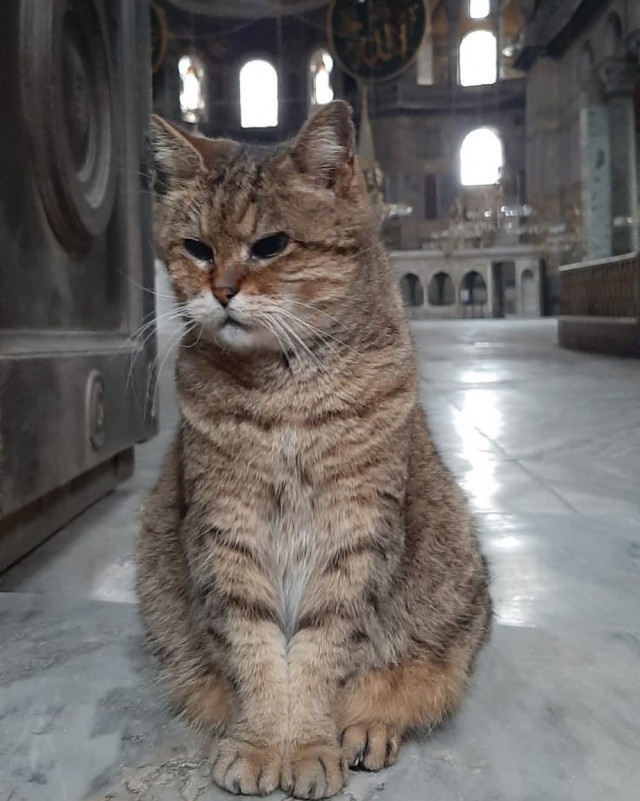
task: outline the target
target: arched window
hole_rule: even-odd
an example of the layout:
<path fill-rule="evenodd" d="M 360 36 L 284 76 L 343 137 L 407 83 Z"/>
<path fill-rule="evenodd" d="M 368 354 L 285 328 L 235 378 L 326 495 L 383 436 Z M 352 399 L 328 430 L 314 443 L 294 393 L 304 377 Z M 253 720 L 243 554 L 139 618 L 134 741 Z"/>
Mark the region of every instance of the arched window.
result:
<path fill-rule="evenodd" d="M 451 277 L 446 272 L 437 272 L 432 277 L 429 283 L 428 292 L 428 298 L 430 306 L 440 306 L 453 305 L 455 301 L 455 297 L 454 286 Z"/>
<path fill-rule="evenodd" d="M 498 135 L 490 128 L 479 128 L 469 133 L 465 138 L 460 149 L 460 177 L 462 186 L 477 186 L 494 185 L 500 182 L 504 162 L 503 149 L 502 143 Z"/>
<path fill-rule="evenodd" d="M 418 277 L 412 273 L 408 273 L 401 278 L 400 283 L 400 287 L 403 300 L 406 305 L 410 307 L 419 307 L 423 305 L 424 301 L 424 295 L 422 286 Z"/>
<path fill-rule="evenodd" d="M 244 64 L 240 71 L 239 77 L 240 85 L 240 97 L 241 127 L 246 128 L 255 128 L 274 127 L 278 125 L 278 78 L 275 68 L 268 62 L 264 60 L 253 60 Z"/>
<path fill-rule="evenodd" d="M 462 280 L 460 290 L 460 300 L 463 305 L 484 305 L 487 301 L 487 289 L 486 284 L 482 276 L 477 271 L 473 270 L 465 274 Z"/>
<path fill-rule="evenodd" d="M 333 60 L 330 54 L 324 48 L 314 52 L 311 57 L 309 63 L 311 80 L 310 95 L 311 105 L 320 105 L 328 103 L 334 98 L 334 93 L 332 83 Z"/>
<path fill-rule="evenodd" d="M 460 45 L 460 82 L 462 86 L 470 86 L 492 84 L 496 82 L 497 76 L 497 50 L 496 37 L 490 31 L 481 30 L 471 32 L 464 37 Z"/>
<path fill-rule="evenodd" d="M 469 16 L 473 19 L 483 19 L 489 16 L 490 10 L 490 0 L 469 0 Z"/>
<path fill-rule="evenodd" d="M 203 117 L 205 109 L 205 103 L 204 82 L 205 78 L 204 67 L 201 61 L 197 56 L 190 55 L 181 57 L 178 63 L 178 68 L 180 79 L 180 92 L 179 99 L 182 118 L 185 122 L 196 123 Z"/>

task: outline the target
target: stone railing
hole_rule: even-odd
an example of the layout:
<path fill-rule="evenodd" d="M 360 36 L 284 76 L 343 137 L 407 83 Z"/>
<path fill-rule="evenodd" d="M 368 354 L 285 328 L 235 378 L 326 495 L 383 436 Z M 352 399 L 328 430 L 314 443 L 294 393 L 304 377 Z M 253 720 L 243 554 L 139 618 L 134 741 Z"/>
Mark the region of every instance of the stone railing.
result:
<path fill-rule="evenodd" d="M 567 266 L 560 269 L 560 304 L 559 337 L 561 345 L 580 349 L 640 356 L 640 254 L 632 253 L 609 259 Z"/>

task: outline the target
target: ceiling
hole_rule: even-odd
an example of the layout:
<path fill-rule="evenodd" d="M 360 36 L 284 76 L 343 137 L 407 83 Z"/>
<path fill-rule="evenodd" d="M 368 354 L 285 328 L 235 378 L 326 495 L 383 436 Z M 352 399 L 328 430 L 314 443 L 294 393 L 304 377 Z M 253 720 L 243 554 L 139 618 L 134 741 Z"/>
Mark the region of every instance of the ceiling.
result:
<path fill-rule="evenodd" d="M 257 19 L 267 17 L 275 17 L 290 14 L 297 14 L 316 9 L 326 5 L 329 0 L 235 0 L 231 2 L 227 0 L 168 0 L 172 5 L 189 12 L 216 17 Z"/>

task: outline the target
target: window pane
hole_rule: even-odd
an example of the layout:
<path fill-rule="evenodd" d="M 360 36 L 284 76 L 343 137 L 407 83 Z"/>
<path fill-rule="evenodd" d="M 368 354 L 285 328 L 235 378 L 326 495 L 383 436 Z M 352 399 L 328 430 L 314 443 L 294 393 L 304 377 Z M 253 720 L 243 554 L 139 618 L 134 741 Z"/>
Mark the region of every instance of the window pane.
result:
<path fill-rule="evenodd" d="M 180 78 L 180 93 L 179 100 L 182 117 L 186 122 L 195 123 L 201 118 L 205 108 L 204 87 L 204 69 L 200 60 L 194 56 L 183 56 L 178 63 L 178 67 Z"/>
<path fill-rule="evenodd" d="M 465 36 L 460 45 L 460 83 L 464 86 L 491 84 L 496 82 L 497 76 L 497 48 L 495 35 L 488 31 L 476 31 Z"/>
<path fill-rule="evenodd" d="M 469 5 L 469 14 L 472 19 L 483 19 L 490 15 L 490 0 L 470 0 Z"/>
<path fill-rule="evenodd" d="M 319 50 L 314 53 L 310 60 L 311 82 L 311 103 L 314 105 L 321 105 L 327 103 L 334 99 L 334 94 L 331 75 L 333 67 L 333 60 L 330 54 L 325 50 Z"/>
<path fill-rule="evenodd" d="M 240 71 L 240 88 L 241 124 L 243 128 L 274 127 L 278 125 L 278 80 L 275 68 L 265 60 L 253 60 L 245 64 Z"/>
<path fill-rule="evenodd" d="M 503 165 L 503 151 L 502 142 L 495 132 L 488 128 L 481 128 L 473 131 L 466 136 L 460 149 L 461 177 L 462 186 L 470 186 L 493 185 L 499 182 Z"/>

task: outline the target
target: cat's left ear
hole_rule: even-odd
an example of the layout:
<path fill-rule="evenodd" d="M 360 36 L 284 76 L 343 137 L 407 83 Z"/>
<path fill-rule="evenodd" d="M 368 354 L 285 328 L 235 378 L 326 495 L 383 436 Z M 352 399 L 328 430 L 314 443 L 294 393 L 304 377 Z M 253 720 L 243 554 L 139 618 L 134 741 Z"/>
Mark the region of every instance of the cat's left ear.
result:
<path fill-rule="evenodd" d="M 310 116 L 294 141 L 292 155 L 295 165 L 300 172 L 309 176 L 325 186 L 334 188 L 339 195 L 347 192 L 354 178 L 355 166 L 355 131 L 349 105 L 343 101 L 334 101 L 321 107 Z"/>

